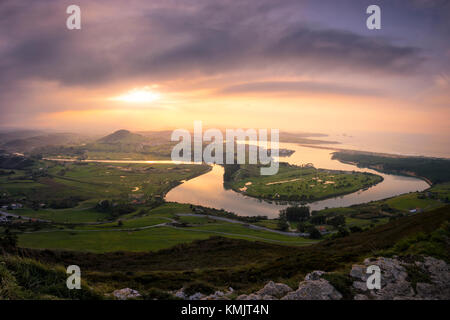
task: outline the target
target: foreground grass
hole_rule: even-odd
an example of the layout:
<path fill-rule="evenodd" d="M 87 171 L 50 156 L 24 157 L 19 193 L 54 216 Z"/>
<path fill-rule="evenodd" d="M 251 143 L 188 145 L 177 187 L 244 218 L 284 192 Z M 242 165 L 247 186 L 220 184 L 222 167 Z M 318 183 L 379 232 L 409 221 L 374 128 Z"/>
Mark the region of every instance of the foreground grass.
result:
<path fill-rule="evenodd" d="M 66 285 L 67 274 L 62 266 L 50 266 L 31 259 L 21 258 L 15 256 L 5 255 L 0 255 L 0 300 L 43 299 L 49 300 L 72 299 L 88 299 L 90 300 L 102 298 L 99 294 L 88 287 L 82 281 L 82 288 L 79 290 L 69 290 Z"/>
<path fill-rule="evenodd" d="M 423 254 L 439 257 L 449 261 L 449 233 L 450 206 L 447 207 L 398 219 L 367 231 L 354 233 L 346 237 L 324 241 L 314 245 L 299 247 L 287 246 L 215 237 L 203 240 L 196 240 L 189 244 L 180 244 L 173 247 L 155 252 L 114 252 L 101 254 L 78 252 L 21 249 L 19 254 L 50 263 L 67 265 L 77 263 L 84 271 L 85 279 L 95 287 L 109 291 L 127 286 L 144 292 L 156 288 L 160 290 L 175 290 L 185 285 L 201 281 L 216 289 L 232 287 L 239 292 L 252 292 L 271 280 L 294 285 L 308 272 L 315 270 L 334 271 L 348 269 L 351 264 L 359 262 L 366 257 L 382 254 Z"/>

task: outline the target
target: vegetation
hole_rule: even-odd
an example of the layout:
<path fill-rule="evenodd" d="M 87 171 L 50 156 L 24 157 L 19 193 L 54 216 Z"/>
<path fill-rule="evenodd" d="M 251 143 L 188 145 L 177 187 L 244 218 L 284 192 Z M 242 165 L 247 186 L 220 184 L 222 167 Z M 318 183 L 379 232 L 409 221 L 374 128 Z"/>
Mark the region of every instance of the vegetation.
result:
<path fill-rule="evenodd" d="M 177 290 L 182 287 L 201 288 L 208 291 L 232 287 L 239 292 L 249 292 L 261 287 L 269 280 L 291 283 L 297 283 L 308 271 L 321 270 L 332 272 L 327 278 L 346 296 L 347 292 L 341 288 L 348 287 L 346 275 L 338 271 L 366 257 L 388 253 L 404 255 L 414 253 L 442 257 L 448 260 L 450 206 L 447 207 L 399 219 L 363 232 L 353 233 L 345 237 L 325 240 L 315 245 L 300 247 L 294 247 L 217 237 L 179 245 L 152 253 L 144 252 L 115 252 L 99 254 L 94 253 L 23 249 L 17 249 L 16 253 L 45 265 L 69 265 L 75 262 L 82 268 L 85 280 L 95 289 L 108 293 L 118 288 L 131 287 L 140 291 L 160 296 L 169 290 Z M 405 239 L 413 239 L 405 252 L 400 245 Z M 9 274 L 18 269 L 8 263 Z M 64 283 L 65 279 L 52 282 L 54 284 Z M 19 286 L 27 281 L 20 280 Z M 47 293 L 55 290 L 44 289 Z"/>
<path fill-rule="evenodd" d="M 100 294 L 89 288 L 83 281 L 81 290 L 69 290 L 66 285 L 67 274 L 62 266 L 51 266 L 39 262 L 33 259 L 29 259 L 8 255 L 0 255 L 0 300 L 21 299 L 74 299 L 97 300 L 102 298 Z"/>
<path fill-rule="evenodd" d="M 264 199 L 280 201 L 298 201 L 311 202 L 340 195 L 351 193 L 361 189 L 367 188 L 382 181 L 382 177 L 369 173 L 336 171 L 332 170 L 316 169 L 310 166 L 302 167 L 286 164 L 288 163 L 280 163 L 279 173 L 269 176 L 260 176 L 259 165 L 225 165 L 224 181 L 225 185 L 248 196 Z"/>
<path fill-rule="evenodd" d="M 333 153 L 333 158 L 348 163 L 355 163 L 360 167 L 370 168 L 384 172 L 389 173 L 413 176 L 421 177 L 434 184 L 448 182 L 450 182 L 450 160 L 446 159 L 419 157 L 386 156 L 357 152 L 350 152 L 342 151 Z"/>
<path fill-rule="evenodd" d="M 17 201 L 26 207 L 15 212 L 20 215 L 35 218 L 47 219 L 58 222 L 74 223 L 81 222 L 94 222 L 98 220 L 110 219 L 136 210 L 136 206 L 144 204 L 153 205 L 161 203 L 165 193 L 182 181 L 193 178 L 210 170 L 208 165 L 130 164 L 87 163 L 59 163 L 48 161 L 39 161 L 27 169 L 15 170 L 13 175 L 0 176 L 0 204 L 8 205 Z M 101 207 L 98 203 L 103 201 L 109 208 Z"/>

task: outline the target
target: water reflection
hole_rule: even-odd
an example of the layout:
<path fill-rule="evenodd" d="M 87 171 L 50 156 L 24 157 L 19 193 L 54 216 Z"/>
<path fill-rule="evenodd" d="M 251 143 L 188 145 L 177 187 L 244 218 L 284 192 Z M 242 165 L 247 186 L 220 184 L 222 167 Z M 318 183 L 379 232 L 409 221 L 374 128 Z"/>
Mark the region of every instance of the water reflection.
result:
<path fill-rule="evenodd" d="M 325 208 L 348 206 L 386 198 L 410 192 L 421 191 L 429 187 L 425 181 L 415 178 L 384 174 L 368 169 L 358 168 L 354 165 L 346 164 L 331 159 L 332 150 L 303 147 L 295 144 L 281 143 L 280 148 L 295 150 L 294 155 L 279 160 L 298 165 L 309 163 L 313 163 L 316 168 L 320 168 L 340 170 L 372 172 L 383 176 L 384 181 L 366 190 L 346 195 L 319 201 L 308 204 L 312 210 L 319 210 Z M 271 217 L 277 217 L 280 209 L 285 208 L 286 204 L 270 203 L 246 196 L 223 188 L 223 167 L 215 165 L 210 172 L 190 180 L 171 190 L 166 196 L 166 200 L 184 203 L 190 203 L 230 211 L 243 216 L 264 215 Z"/>

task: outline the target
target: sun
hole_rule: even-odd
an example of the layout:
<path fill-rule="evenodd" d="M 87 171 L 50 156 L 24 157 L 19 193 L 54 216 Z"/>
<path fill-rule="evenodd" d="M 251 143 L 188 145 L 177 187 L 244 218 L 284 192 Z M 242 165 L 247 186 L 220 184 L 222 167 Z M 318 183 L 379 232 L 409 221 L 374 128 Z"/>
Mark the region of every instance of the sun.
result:
<path fill-rule="evenodd" d="M 113 100 L 126 102 L 133 103 L 148 103 L 153 102 L 160 99 L 160 95 L 159 93 L 152 90 L 151 90 L 149 86 L 144 86 L 146 87 L 139 88 L 135 88 L 121 95 L 111 98 Z"/>

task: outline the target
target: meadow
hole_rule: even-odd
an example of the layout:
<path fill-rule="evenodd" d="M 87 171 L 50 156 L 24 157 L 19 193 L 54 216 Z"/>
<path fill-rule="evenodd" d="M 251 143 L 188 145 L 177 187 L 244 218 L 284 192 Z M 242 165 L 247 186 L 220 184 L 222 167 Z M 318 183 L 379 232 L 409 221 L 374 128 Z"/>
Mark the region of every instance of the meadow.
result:
<path fill-rule="evenodd" d="M 230 184 L 233 190 L 252 197 L 273 200 L 278 200 L 301 201 L 310 202 L 333 197 L 354 192 L 361 189 L 367 188 L 382 181 L 382 177 L 374 174 L 357 172 L 349 172 L 319 169 L 312 167 L 302 167 L 285 164 L 280 164 L 279 172 L 275 175 L 269 176 L 262 176 L 256 173 L 253 167 L 249 165 L 243 166 L 233 174 L 233 178 Z"/>
<path fill-rule="evenodd" d="M 120 222 L 66 226 L 57 229 L 53 228 L 27 232 L 19 234 L 19 246 L 29 248 L 39 248 L 73 250 L 93 252 L 99 253 L 125 250 L 126 251 L 153 251 L 174 246 L 181 243 L 189 243 L 195 240 L 207 239 L 211 236 L 221 235 L 230 238 L 298 246 L 316 242 L 302 237 L 286 236 L 267 231 L 249 229 L 246 225 L 195 217 L 177 216 L 177 213 L 191 213 L 189 205 L 167 203 L 159 207 L 149 210 L 141 210 L 120 218 Z"/>

